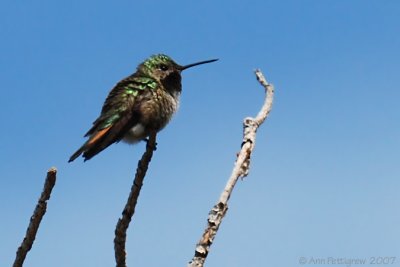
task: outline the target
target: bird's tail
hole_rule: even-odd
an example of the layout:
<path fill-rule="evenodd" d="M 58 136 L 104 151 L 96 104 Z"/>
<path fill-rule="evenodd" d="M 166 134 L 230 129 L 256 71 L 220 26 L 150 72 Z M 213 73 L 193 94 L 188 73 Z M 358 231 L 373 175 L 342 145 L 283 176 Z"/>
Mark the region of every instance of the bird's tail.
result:
<path fill-rule="evenodd" d="M 107 137 L 111 126 L 106 128 L 105 128 L 98 131 L 91 135 L 88 141 L 73 154 L 70 158 L 68 162 L 72 162 L 73 161 L 83 153 L 83 157 L 85 158 L 85 161 L 88 160 L 103 150 L 115 141 L 116 140 L 108 140 L 111 139 Z"/>
<path fill-rule="evenodd" d="M 70 158 L 68 162 L 72 162 L 73 161 L 81 155 L 85 150 L 85 145 L 84 145 L 76 151 Z"/>

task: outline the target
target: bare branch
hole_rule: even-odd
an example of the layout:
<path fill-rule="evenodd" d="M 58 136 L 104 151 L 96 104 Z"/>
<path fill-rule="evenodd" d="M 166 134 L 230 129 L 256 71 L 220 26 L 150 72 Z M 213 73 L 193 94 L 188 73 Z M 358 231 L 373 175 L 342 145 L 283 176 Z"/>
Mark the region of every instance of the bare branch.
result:
<path fill-rule="evenodd" d="M 32 247 L 34 241 L 42 219 L 46 211 L 47 206 L 47 202 L 50 198 L 51 193 L 56 181 L 56 176 L 57 170 L 54 166 L 48 170 L 47 175 L 42 193 L 35 208 L 33 215 L 31 216 L 29 225 L 27 229 L 26 234 L 21 244 L 16 253 L 16 258 L 14 262 L 13 267 L 22 267 L 27 254 Z"/>
<path fill-rule="evenodd" d="M 203 266 L 211 246 L 221 223 L 228 209 L 228 201 L 239 178 L 247 176 L 249 172 L 250 161 L 250 157 L 255 145 L 256 133 L 258 127 L 262 124 L 269 114 L 272 108 L 274 89 L 273 85 L 268 83 L 260 70 L 256 70 L 255 73 L 257 79 L 264 88 L 266 92 L 264 104 L 255 118 L 248 117 L 244 119 L 243 126 L 243 140 L 241 149 L 239 153 L 230 177 L 217 203 L 209 213 L 207 226 L 201 238 L 196 247 L 194 256 L 187 266 L 190 267 L 201 267 Z"/>
<path fill-rule="evenodd" d="M 126 267 L 126 253 L 125 249 L 126 237 L 126 233 L 134 213 L 137 202 L 143 182 L 145 176 L 154 151 L 156 148 L 156 133 L 153 133 L 149 136 L 149 140 L 147 141 L 146 150 L 141 159 L 138 163 L 134 180 L 131 191 L 124 209 L 122 213 L 122 217 L 118 221 L 115 232 L 114 245 L 116 264 L 117 267 Z"/>

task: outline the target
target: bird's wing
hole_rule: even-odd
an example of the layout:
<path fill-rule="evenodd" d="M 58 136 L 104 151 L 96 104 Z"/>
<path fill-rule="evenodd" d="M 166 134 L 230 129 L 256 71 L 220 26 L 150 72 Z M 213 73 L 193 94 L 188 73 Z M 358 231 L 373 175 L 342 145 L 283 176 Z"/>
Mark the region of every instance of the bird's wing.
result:
<path fill-rule="evenodd" d="M 130 76 L 117 84 L 110 92 L 103 106 L 101 114 L 98 119 L 95 120 L 92 127 L 84 136 L 90 136 L 86 143 L 72 155 L 69 161 L 70 162 L 77 158 L 83 153 L 83 157 L 87 160 L 91 158 L 106 148 L 113 143 L 120 141 L 129 129 L 133 127 L 139 121 L 140 117 L 138 106 L 139 99 L 144 99 L 142 98 L 151 93 L 149 92 L 156 87 L 156 82 L 150 78 Z"/>
<path fill-rule="evenodd" d="M 102 109 L 101 114 L 98 119 L 94 120 L 92 128 L 85 134 L 85 137 L 93 135 L 97 131 L 108 127 L 113 124 L 126 114 L 126 112 L 132 111 L 137 104 L 137 100 L 141 98 L 152 89 L 155 89 L 157 84 L 155 80 L 145 77 L 140 77 L 130 76 L 116 84 L 107 97 L 103 105 Z"/>

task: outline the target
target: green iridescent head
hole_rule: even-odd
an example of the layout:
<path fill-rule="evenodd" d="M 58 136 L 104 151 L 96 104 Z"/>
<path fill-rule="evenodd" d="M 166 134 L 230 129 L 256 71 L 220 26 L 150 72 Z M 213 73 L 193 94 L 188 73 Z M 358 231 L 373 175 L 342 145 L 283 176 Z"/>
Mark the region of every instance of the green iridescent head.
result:
<path fill-rule="evenodd" d="M 138 70 L 151 77 L 161 79 L 166 76 L 170 73 L 174 71 L 178 71 L 180 67 L 177 63 L 176 63 L 169 57 L 165 55 L 161 54 L 157 54 L 152 56 L 147 59 L 141 64 L 139 65 Z"/>
<path fill-rule="evenodd" d="M 210 60 L 204 61 L 199 62 L 183 66 L 178 64 L 168 56 L 163 54 L 158 54 L 152 56 L 147 59 L 141 64 L 139 65 L 138 70 L 147 75 L 158 80 L 161 80 L 173 73 L 181 74 L 180 72 L 188 68 L 198 65 L 213 62 L 217 60 L 217 59 Z"/>
<path fill-rule="evenodd" d="M 144 67 L 150 70 L 152 69 L 159 68 L 160 68 L 161 65 L 173 65 L 178 66 L 169 56 L 162 54 L 156 54 L 158 55 L 153 55 L 147 59 L 143 62 Z"/>

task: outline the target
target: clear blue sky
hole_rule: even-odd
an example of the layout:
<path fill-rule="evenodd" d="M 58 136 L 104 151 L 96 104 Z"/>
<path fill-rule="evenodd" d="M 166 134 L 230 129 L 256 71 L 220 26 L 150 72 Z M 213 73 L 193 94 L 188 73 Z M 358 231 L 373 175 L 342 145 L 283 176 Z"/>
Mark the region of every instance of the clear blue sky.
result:
<path fill-rule="evenodd" d="M 82 137 L 98 114 L 108 92 L 118 80 L 132 73 L 140 62 L 151 54 L 166 53 L 182 64 L 218 57 L 220 61 L 184 72 L 181 108 L 167 128 L 158 135 L 158 147 L 150 167 L 128 235 L 128 266 L 158 266 L 165 262 L 170 266 L 184 266 L 193 255 L 195 245 L 204 228 L 208 211 L 216 201 L 231 171 L 242 137 L 242 119 L 257 112 L 263 100 L 263 89 L 256 83 L 252 70 L 259 67 L 276 88 L 275 102 L 270 118 L 259 130 L 249 178 L 238 184 L 231 199 L 229 210 L 207 260 L 207 266 L 253 267 L 266 266 L 299 266 L 299 257 L 344 258 L 397 257 L 396 265 L 400 266 L 400 127 L 399 88 L 400 54 L 400 5 L 398 1 L 155 1 L 6 1 L 0 3 L 0 81 L 1 85 L 0 202 L 1 211 L 0 234 L 0 266 L 11 266 L 42 187 L 47 169 L 54 165 L 59 169 L 58 180 L 32 251 L 28 255 L 25 266 L 53 267 L 114 266 L 113 240 L 115 227 L 130 189 L 136 164 L 144 149 L 144 145 L 129 146 L 122 143 L 112 146 L 85 164 L 81 159 L 68 165 L 68 157 L 85 141 Z"/>

